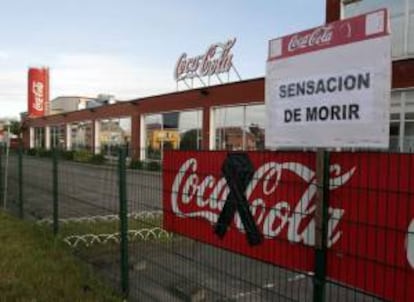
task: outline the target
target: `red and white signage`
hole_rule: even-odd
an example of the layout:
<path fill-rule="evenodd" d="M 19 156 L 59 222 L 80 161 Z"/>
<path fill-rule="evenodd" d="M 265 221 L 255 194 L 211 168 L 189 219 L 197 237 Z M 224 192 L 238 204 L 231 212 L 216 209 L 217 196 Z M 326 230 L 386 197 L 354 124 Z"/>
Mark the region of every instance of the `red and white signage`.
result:
<path fill-rule="evenodd" d="M 270 41 L 267 65 L 265 100 L 267 109 L 266 146 L 270 148 L 291 147 L 360 147 L 387 148 L 389 141 L 389 106 L 391 86 L 391 45 L 388 27 L 388 12 L 385 9 L 343 20 Z"/>
<path fill-rule="evenodd" d="M 44 116 L 46 112 L 45 112 L 48 105 L 49 99 L 49 70 L 46 68 L 30 68 L 28 72 L 28 117 L 37 117 Z"/>
<path fill-rule="evenodd" d="M 233 65 L 232 61 L 233 55 L 230 51 L 236 42 L 236 38 L 229 40 L 225 43 L 216 43 L 209 46 L 205 54 L 188 58 L 187 53 L 183 53 L 178 60 L 174 74 L 176 81 L 194 78 L 195 77 L 201 78 L 202 77 L 216 75 L 223 73 L 229 72 Z"/>
<path fill-rule="evenodd" d="M 250 246 L 247 242 L 241 221 L 237 213 L 225 236 L 221 239 L 214 233 L 213 229 L 230 191 L 221 169 L 228 152 L 191 152 L 165 151 L 164 159 L 163 186 L 164 228 L 169 230 L 215 246 L 287 268 L 304 271 L 314 271 L 315 224 L 314 217 L 316 192 L 315 153 L 279 153 L 247 152 L 254 168 L 254 175 L 245 192 L 256 224 L 264 239 L 260 245 Z M 371 153 L 332 153 L 330 165 L 330 195 L 329 208 L 327 270 L 328 278 L 388 300 L 399 301 L 414 301 L 414 178 L 408 176 L 414 169 L 414 161 L 410 155 Z"/>

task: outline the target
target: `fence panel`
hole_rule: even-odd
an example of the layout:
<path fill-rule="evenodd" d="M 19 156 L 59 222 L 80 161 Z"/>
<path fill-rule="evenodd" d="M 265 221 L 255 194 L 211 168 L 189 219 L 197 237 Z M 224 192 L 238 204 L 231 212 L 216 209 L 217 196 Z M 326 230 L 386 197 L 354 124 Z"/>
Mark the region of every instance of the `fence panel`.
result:
<path fill-rule="evenodd" d="M 164 151 L 163 160 L 141 162 L 122 157 L 105 163 L 92 161 L 90 156 L 74 158 L 67 152 L 61 153 L 54 162 L 51 151 L 40 156 L 23 155 L 22 160 L 22 179 L 24 219 L 37 219 L 40 225 L 52 229 L 54 215 L 58 214 L 58 237 L 72 247 L 75 254 L 88 263 L 131 301 L 316 301 L 412 301 L 414 296 L 414 181 L 411 176 L 414 166 L 413 155 L 369 152 L 331 153 L 329 162 L 325 166 L 328 178 L 324 188 L 318 176 L 323 168 L 317 166 L 315 152 L 251 152 L 243 153 L 219 151 Z M 319 263 L 314 251 L 318 241 L 317 205 L 318 189 L 327 192 L 326 278 L 326 289 L 315 276 Z M 4 152 L 0 159 L 3 180 L 7 179 L 7 209 L 19 214 L 19 156 L 12 152 L 7 159 Z M 130 150 L 129 154 L 139 154 Z"/>
<path fill-rule="evenodd" d="M 331 247 L 328 251 L 327 264 L 328 274 L 331 278 L 330 284 L 340 285 L 334 290 L 330 285 L 328 291 L 328 301 L 337 300 L 341 297 L 347 301 L 357 301 L 363 292 L 372 297 L 369 301 L 375 301 L 380 298 L 389 301 L 413 301 L 414 297 L 414 235 L 413 231 L 414 205 L 414 180 L 411 176 L 414 166 L 413 154 L 369 153 L 360 152 L 356 153 L 331 153 L 331 175 L 341 173 L 340 169 L 351 172 L 348 178 L 342 178 L 332 182 L 330 198 L 331 216 L 333 208 L 338 211 L 333 223 L 337 223 L 340 229 L 331 240 Z"/>

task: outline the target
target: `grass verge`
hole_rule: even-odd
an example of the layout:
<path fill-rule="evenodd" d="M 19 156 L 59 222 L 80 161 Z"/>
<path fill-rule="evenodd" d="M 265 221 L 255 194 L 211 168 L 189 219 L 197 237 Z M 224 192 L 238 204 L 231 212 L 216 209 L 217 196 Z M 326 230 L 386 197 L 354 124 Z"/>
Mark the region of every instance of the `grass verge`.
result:
<path fill-rule="evenodd" d="M 53 237 L 51 233 L 39 228 L 32 223 L 19 220 L 5 213 L 0 211 L 0 295 L 2 301 L 121 301 L 109 287 L 103 285 L 90 271 L 85 265 L 74 257 L 63 243 Z"/>

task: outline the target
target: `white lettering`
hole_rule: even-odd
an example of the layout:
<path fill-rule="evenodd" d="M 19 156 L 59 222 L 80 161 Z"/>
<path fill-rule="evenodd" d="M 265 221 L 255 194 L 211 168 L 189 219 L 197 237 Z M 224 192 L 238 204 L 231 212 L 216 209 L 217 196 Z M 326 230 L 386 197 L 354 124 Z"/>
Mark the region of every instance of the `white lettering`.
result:
<path fill-rule="evenodd" d="M 328 43 L 330 43 L 333 37 L 333 28 L 330 24 L 329 26 L 325 26 L 317 28 L 313 32 L 306 34 L 302 36 L 298 35 L 294 35 L 290 40 L 288 44 L 288 51 L 291 52 L 296 50 Z"/>
<path fill-rule="evenodd" d="M 230 52 L 236 41 L 236 39 L 232 39 L 224 43 L 217 43 L 210 46 L 207 50 L 205 54 L 191 58 L 187 58 L 187 54 L 183 53 L 178 59 L 175 70 L 175 79 L 178 81 L 198 77 L 209 76 L 226 72 L 229 72 L 232 66 L 232 60 L 233 56 Z"/>
<path fill-rule="evenodd" d="M 34 81 L 32 85 L 32 92 L 34 96 L 34 102 L 32 105 L 33 108 L 37 111 L 43 111 L 44 99 L 44 85 L 42 82 L 38 82 Z"/>
<path fill-rule="evenodd" d="M 253 175 L 252 180 L 246 188 L 246 197 L 250 202 L 250 209 L 258 227 L 262 229 L 262 234 L 267 238 L 273 238 L 279 235 L 283 230 L 287 228 L 287 238 L 290 242 L 301 243 L 311 246 L 315 245 L 315 223 L 314 218 L 315 206 L 313 201 L 317 191 L 315 172 L 303 164 L 295 162 L 267 162 L 258 168 Z M 192 158 L 184 163 L 179 170 L 173 182 L 171 196 L 172 210 L 178 217 L 199 217 L 204 218 L 212 224 L 216 222 L 230 191 L 224 178 L 217 179 L 210 174 L 201 179 L 197 174 L 197 160 Z M 306 189 L 297 202 L 281 201 L 274 201 L 270 197 L 281 185 L 281 178 L 283 173 L 292 173 L 302 179 L 307 185 Z M 338 228 L 341 219 L 345 212 L 343 209 L 329 208 L 328 235 L 328 246 L 330 247 L 340 240 L 342 233 Z M 330 165 L 331 177 L 329 181 L 330 190 L 334 190 L 344 185 L 350 180 L 356 169 L 355 167 L 343 174 L 341 168 L 338 164 Z M 240 216 L 236 214 L 233 222 L 239 231 L 244 232 Z M 191 204 L 191 210 L 184 211 Z M 199 210 L 194 211 L 194 204 Z M 252 197 L 257 195 L 261 197 Z"/>

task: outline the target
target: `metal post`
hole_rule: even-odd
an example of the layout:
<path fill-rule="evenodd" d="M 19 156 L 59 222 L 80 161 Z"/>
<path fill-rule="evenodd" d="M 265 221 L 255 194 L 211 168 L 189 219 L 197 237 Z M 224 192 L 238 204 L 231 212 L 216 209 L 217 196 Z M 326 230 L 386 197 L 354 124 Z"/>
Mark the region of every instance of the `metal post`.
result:
<path fill-rule="evenodd" d="M 23 194 L 23 151 L 21 142 L 20 142 L 18 150 L 18 200 L 19 212 L 19 216 L 22 220 L 24 217 L 24 213 Z"/>
<path fill-rule="evenodd" d="M 315 302 L 320 302 L 325 301 L 326 268 L 327 235 L 328 220 L 329 186 L 329 153 L 322 149 L 318 149 L 317 154 L 317 161 L 316 173 L 318 189 L 317 194 L 315 214 L 315 260 L 314 277 L 313 300 Z"/>
<path fill-rule="evenodd" d="M 5 149 L 5 157 L 6 155 L 5 162 L 4 182 L 3 193 L 3 207 L 4 211 L 7 207 L 8 181 L 8 168 L 9 160 L 10 140 L 10 125 L 8 125 L 7 138 Z"/>
<path fill-rule="evenodd" d="M 52 169 L 53 177 L 53 231 L 54 235 L 57 235 L 59 230 L 59 225 L 58 216 L 59 218 L 58 209 L 58 158 L 58 152 L 56 148 L 54 148 L 53 151 L 53 165 Z"/>
<path fill-rule="evenodd" d="M 2 143 L 0 146 L 0 196 L 3 196 L 3 178 L 2 163 L 3 147 Z"/>
<path fill-rule="evenodd" d="M 128 219 L 127 215 L 128 213 L 126 189 L 126 154 L 124 148 L 119 148 L 118 164 L 119 180 L 119 205 L 120 235 L 121 239 L 120 243 L 121 269 L 121 287 L 123 295 L 125 299 L 128 297 L 129 291 L 129 277 L 128 254 Z"/>

